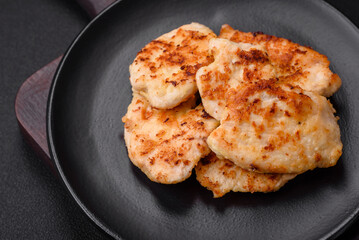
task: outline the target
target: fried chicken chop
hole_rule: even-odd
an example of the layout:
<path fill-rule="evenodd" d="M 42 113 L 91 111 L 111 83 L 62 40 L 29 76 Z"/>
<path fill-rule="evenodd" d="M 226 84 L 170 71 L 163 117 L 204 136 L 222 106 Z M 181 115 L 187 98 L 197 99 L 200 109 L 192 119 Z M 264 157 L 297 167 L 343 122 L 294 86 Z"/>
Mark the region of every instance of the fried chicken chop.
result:
<path fill-rule="evenodd" d="M 235 88 L 262 79 L 268 79 L 276 77 L 275 72 L 264 49 L 261 45 L 255 45 L 244 43 L 235 43 L 225 39 L 216 38 L 210 40 L 209 48 L 214 58 L 214 62 L 209 65 L 199 69 L 196 76 L 196 80 L 203 104 L 207 112 L 213 117 L 219 120 L 226 105 L 225 98 L 231 88 Z"/>
<path fill-rule="evenodd" d="M 219 157 L 228 159 L 240 167 L 258 172 L 269 173 L 301 173 L 316 167 L 324 168 L 334 166 L 342 153 L 342 144 L 340 138 L 340 132 L 336 117 L 334 116 L 335 110 L 326 98 L 315 93 L 274 80 L 261 80 L 247 86 L 229 90 L 226 101 L 227 105 L 224 111 L 221 121 L 221 125 L 211 133 L 207 140 L 209 146 Z"/>
<path fill-rule="evenodd" d="M 296 174 L 276 174 L 258 173 L 246 170 L 237 166 L 227 159 L 220 159 L 212 152 L 207 156 L 201 160 L 195 168 L 197 179 L 201 185 L 212 191 L 215 198 L 221 197 L 230 191 L 237 192 L 271 192 L 279 190 L 283 185 L 296 176 Z"/>
<path fill-rule="evenodd" d="M 181 27 L 163 35 L 146 45 L 137 55 L 134 61 L 130 66 L 130 79 L 133 91 L 142 95 L 150 102 L 151 106 L 162 109 L 169 109 L 177 106 L 191 97 L 197 92 L 197 88 L 195 80 L 195 74 L 200 67 L 208 65 L 212 60 L 208 53 L 208 46 L 209 40 L 216 37 L 212 30 L 205 26 L 197 23 L 190 24 L 181 26 Z"/>
<path fill-rule="evenodd" d="M 168 184 L 177 183 L 187 179 L 196 165 L 197 179 L 201 185 L 212 191 L 215 197 L 220 197 L 230 191 L 251 192 L 265 192 L 276 191 L 296 175 L 318 167 L 329 167 L 335 165 L 342 152 L 339 128 L 334 108 L 324 96 L 329 96 L 339 89 L 341 82 L 340 78 L 329 70 L 329 59 L 310 48 L 301 46 L 288 40 L 259 33 L 245 33 L 235 30 L 228 25 L 223 25 L 219 38 L 208 28 L 198 23 L 192 23 L 181 27 L 161 36 L 144 47 L 137 55 L 130 67 L 130 79 L 134 95 L 133 99 L 123 120 L 125 124 L 125 141 L 131 161 L 145 173 L 152 181 Z M 195 108 L 197 85 L 205 108 L 200 105 Z"/>
<path fill-rule="evenodd" d="M 192 170 L 199 160 L 207 155 L 210 151 L 206 142 L 208 135 L 218 126 L 218 122 L 207 114 L 201 105 L 195 107 L 195 97 L 193 96 L 186 102 L 175 108 L 170 110 L 160 110 L 150 106 L 149 102 L 145 98 L 138 94 L 134 94 L 133 99 L 128 108 L 128 113 L 122 118 L 125 125 L 125 140 L 128 151 L 129 157 L 134 165 L 138 167 L 153 181 L 166 184 L 174 184 L 185 180 L 191 175 Z"/>
<path fill-rule="evenodd" d="M 341 79 L 337 74 L 333 74 L 329 68 L 330 63 L 327 57 L 315 51 L 309 47 L 301 46 L 286 39 L 264 34 L 259 32 L 255 33 L 247 33 L 235 30 L 227 24 L 222 26 L 219 37 L 231 40 L 232 42 L 253 44 L 263 46 L 271 63 L 275 69 L 277 77 L 286 79 L 290 84 L 299 86 L 305 90 L 314 92 L 324 96 L 329 97 L 339 89 L 341 85 Z"/>
<path fill-rule="evenodd" d="M 226 104 L 224 100 L 225 97 L 231 87 L 236 87 L 240 84 L 245 84 L 262 79 L 278 78 L 283 82 L 298 86 L 305 90 L 314 92 L 327 97 L 331 95 L 340 88 L 341 81 L 337 74 L 333 74 L 329 68 L 329 61 L 325 56 L 315 51 L 310 48 L 301 46 L 285 39 L 258 33 L 245 33 L 235 30 L 228 25 L 223 25 L 218 39 L 210 39 L 209 49 L 214 58 L 214 62 L 205 67 L 203 67 L 197 72 L 196 79 L 199 90 L 205 109 L 210 115 L 219 120 L 224 108 Z"/>

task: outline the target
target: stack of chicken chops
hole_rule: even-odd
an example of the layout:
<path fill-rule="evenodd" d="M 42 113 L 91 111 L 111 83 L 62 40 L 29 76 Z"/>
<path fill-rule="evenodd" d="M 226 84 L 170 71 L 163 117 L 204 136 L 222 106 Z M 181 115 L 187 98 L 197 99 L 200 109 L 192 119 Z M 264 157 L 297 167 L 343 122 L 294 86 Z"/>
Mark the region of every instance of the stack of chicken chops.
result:
<path fill-rule="evenodd" d="M 342 83 L 339 76 L 330 71 L 328 58 L 308 47 L 304 47 L 285 39 L 259 33 L 247 33 L 236 30 L 226 24 L 222 26 L 219 37 L 215 35 L 211 29 L 198 23 L 192 23 L 180 27 L 159 37 L 148 44 L 139 52 L 130 67 L 130 80 L 133 92 L 133 99 L 123 120 L 125 124 L 125 140 L 130 160 L 145 173 L 150 180 L 165 184 L 174 184 L 189 178 L 194 168 L 200 184 L 213 192 L 214 197 L 221 197 L 230 191 L 239 192 L 271 192 L 277 190 L 294 177 L 309 170 L 334 166 L 342 154 L 342 145 L 335 110 L 327 98 L 337 91 Z"/>

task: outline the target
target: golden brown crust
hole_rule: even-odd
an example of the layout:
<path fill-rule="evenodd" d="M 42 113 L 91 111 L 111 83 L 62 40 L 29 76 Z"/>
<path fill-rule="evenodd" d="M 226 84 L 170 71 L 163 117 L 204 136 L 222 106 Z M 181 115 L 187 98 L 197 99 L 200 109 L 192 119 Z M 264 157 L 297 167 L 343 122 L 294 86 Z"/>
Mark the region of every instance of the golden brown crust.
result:
<path fill-rule="evenodd" d="M 226 105 L 225 98 L 231 88 L 235 86 L 248 84 L 263 79 L 267 79 L 275 77 L 275 72 L 266 53 L 261 46 L 257 46 L 248 44 L 237 44 L 225 39 L 212 39 L 210 42 L 210 50 L 214 57 L 214 62 L 207 66 L 202 68 L 197 72 L 196 79 L 202 101 L 207 112 L 216 119 L 220 120 L 223 109 Z"/>
<path fill-rule="evenodd" d="M 303 93 L 300 88 L 292 86 L 288 84 L 286 86 L 290 91 L 285 91 L 280 81 L 276 79 L 271 79 L 269 80 L 259 80 L 252 84 L 248 84 L 244 87 L 236 88 L 230 88 L 226 97 L 226 106 L 231 114 L 226 117 L 236 121 L 249 121 L 252 114 L 258 115 L 268 120 L 275 119 L 275 115 L 280 114 L 294 118 L 298 121 L 301 121 L 307 117 L 312 111 L 313 102 L 310 97 Z M 276 97 L 280 101 L 287 105 L 287 109 L 283 111 L 277 107 L 277 102 L 274 102 L 270 105 L 263 107 L 261 106 L 261 98 L 252 98 L 252 96 L 259 95 L 263 93 Z"/>
<path fill-rule="evenodd" d="M 197 179 L 201 185 L 212 191 L 215 198 L 221 197 L 230 191 L 239 192 L 271 192 L 279 190 L 285 183 L 296 176 L 296 174 L 273 174 L 257 173 L 240 168 L 230 161 L 226 159 L 219 159 L 212 151 L 208 156 L 202 159 L 195 168 Z"/>
<path fill-rule="evenodd" d="M 195 97 L 173 109 L 169 110 L 162 110 L 156 109 L 150 106 L 147 100 L 139 95 L 135 94 L 133 100 L 128 109 L 127 114 L 122 118 L 125 125 L 125 139 L 131 161 L 145 173 L 152 181 L 169 184 L 181 182 L 190 176 L 193 168 L 201 158 L 207 155 L 210 151 L 206 143 L 206 140 L 211 131 L 218 126 L 218 122 L 206 114 L 202 106 L 191 109 L 195 103 Z"/>
<path fill-rule="evenodd" d="M 305 90 L 312 91 L 324 96 L 329 97 L 341 87 L 341 80 L 338 75 L 331 72 L 329 68 L 330 63 L 327 57 L 315 51 L 309 47 L 302 46 L 287 39 L 286 39 L 264 34 L 260 32 L 248 33 L 235 30 L 227 24 L 222 26 L 220 33 L 219 38 L 224 38 L 239 43 L 246 43 L 260 45 L 264 47 L 272 64 L 276 71 L 277 77 L 287 79 L 287 81 L 293 85 L 295 84 L 301 87 Z"/>
<path fill-rule="evenodd" d="M 169 109 L 174 107 L 185 101 L 197 91 L 195 80 L 195 74 L 200 67 L 208 65 L 212 60 L 208 53 L 208 41 L 216 36 L 210 29 L 197 23 L 192 23 L 181 27 L 161 36 L 148 44 L 139 52 L 130 67 L 131 74 L 130 78 L 133 90 L 146 97 L 152 106 L 163 109 Z"/>
<path fill-rule="evenodd" d="M 211 133 L 207 140 L 210 147 L 217 155 L 229 159 L 242 168 L 258 172 L 271 173 L 299 173 L 319 167 L 329 167 L 335 165 L 341 154 L 342 146 L 339 127 L 337 123 L 337 119 L 334 115 L 334 110 L 326 98 L 276 80 L 262 80 L 238 89 L 231 89 L 226 99 L 227 103 L 220 126 Z"/>

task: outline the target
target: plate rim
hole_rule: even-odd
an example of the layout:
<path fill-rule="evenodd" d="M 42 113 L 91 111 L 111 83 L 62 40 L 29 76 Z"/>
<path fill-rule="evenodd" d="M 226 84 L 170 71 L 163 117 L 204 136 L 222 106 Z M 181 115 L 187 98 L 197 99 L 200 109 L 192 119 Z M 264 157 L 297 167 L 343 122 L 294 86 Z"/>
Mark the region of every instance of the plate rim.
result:
<path fill-rule="evenodd" d="M 114 232 L 87 208 L 83 202 L 79 198 L 66 177 L 61 165 L 55 149 L 56 149 L 52 132 L 53 128 L 53 110 L 52 110 L 55 92 L 57 83 L 58 83 L 60 74 L 63 67 L 72 51 L 83 36 L 93 25 L 96 21 L 112 9 L 116 5 L 126 0 L 116 0 L 97 15 L 81 30 L 71 43 L 67 49 L 60 62 L 57 68 L 51 83 L 48 97 L 47 101 L 46 116 L 46 125 L 47 139 L 49 151 L 51 159 L 55 164 L 56 170 L 60 177 L 62 182 L 71 196 L 82 210 L 92 221 L 95 225 L 101 229 L 107 234 L 115 239 L 122 240 L 123 238 Z"/>

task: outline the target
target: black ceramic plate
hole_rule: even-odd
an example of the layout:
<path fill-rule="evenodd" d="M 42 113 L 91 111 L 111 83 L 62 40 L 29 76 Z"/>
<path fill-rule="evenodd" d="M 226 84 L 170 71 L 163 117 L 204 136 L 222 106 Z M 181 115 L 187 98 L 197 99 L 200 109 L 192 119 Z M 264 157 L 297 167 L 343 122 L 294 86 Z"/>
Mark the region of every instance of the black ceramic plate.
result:
<path fill-rule="evenodd" d="M 50 94 L 48 112 L 48 131 L 51 153 L 63 180 L 76 201 L 91 219 L 111 235 L 117 238 L 132 239 L 315 239 L 337 236 L 358 214 L 359 193 L 359 173 L 357 166 L 359 151 L 358 145 L 359 131 L 358 127 L 359 111 L 359 32 L 344 16 L 322 1 L 267 1 L 263 0 L 247 1 L 210 1 L 168 0 L 154 1 L 124 0 L 114 5 L 94 20 L 77 38 L 65 56 L 55 77 Z M 259 31 L 293 40 L 298 43 L 310 46 L 329 57 L 333 71 L 341 76 L 343 85 L 331 100 L 337 110 L 344 148 L 344 152 L 337 166 L 327 169 L 317 169 L 299 176 L 290 182 L 280 192 L 265 194 L 231 193 L 220 199 L 213 199 L 211 192 L 200 186 L 193 176 L 183 183 L 175 185 L 163 185 L 152 182 L 129 161 L 123 137 L 123 125 L 121 120 L 131 99 L 131 91 L 128 68 L 138 51 L 148 42 L 164 33 L 193 21 L 204 24 L 218 33 L 222 24 L 227 23 L 242 31 Z"/>

